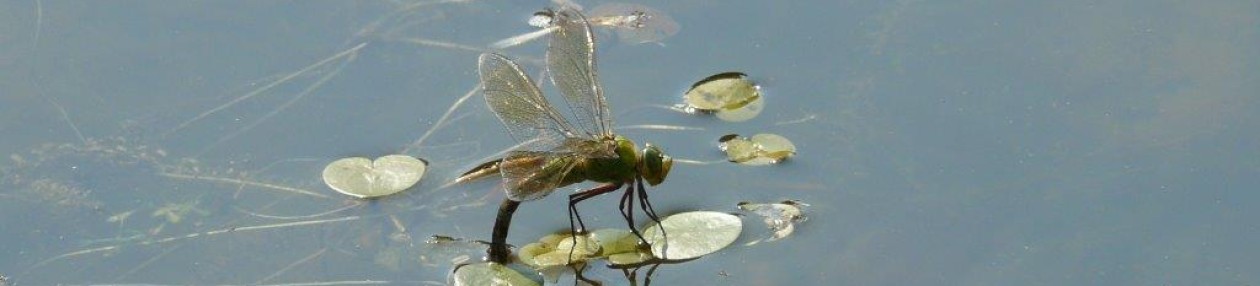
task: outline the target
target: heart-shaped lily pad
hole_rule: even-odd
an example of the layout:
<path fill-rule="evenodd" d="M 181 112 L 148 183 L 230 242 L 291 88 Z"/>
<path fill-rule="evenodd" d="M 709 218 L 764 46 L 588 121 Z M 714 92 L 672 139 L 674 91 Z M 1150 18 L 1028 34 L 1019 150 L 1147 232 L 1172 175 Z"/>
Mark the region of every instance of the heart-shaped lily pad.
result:
<path fill-rule="evenodd" d="M 353 157 L 340 159 L 327 165 L 322 173 L 323 180 L 330 187 L 340 193 L 360 198 L 371 198 L 394 194 L 415 185 L 423 176 L 426 170 L 427 162 L 405 155 L 389 155 L 378 158 L 374 161 L 364 157 Z"/>
<path fill-rule="evenodd" d="M 737 239 L 742 229 L 742 221 L 736 216 L 722 212 L 706 211 L 693 211 L 672 215 L 663 219 L 659 225 L 653 225 L 645 229 L 642 234 L 651 245 L 651 254 L 661 259 L 678 260 L 692 259 L 715 252 L 729 245 Z M 664 232 L 658 231 L 663 228 Z"/>

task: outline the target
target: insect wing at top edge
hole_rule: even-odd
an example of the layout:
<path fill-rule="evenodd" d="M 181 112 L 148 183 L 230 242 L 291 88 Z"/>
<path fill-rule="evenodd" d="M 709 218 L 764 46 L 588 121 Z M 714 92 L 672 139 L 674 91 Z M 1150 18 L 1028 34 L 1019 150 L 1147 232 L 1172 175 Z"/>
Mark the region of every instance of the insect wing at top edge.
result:
<path fill-rule="evenodd" d="M 561 92 L 582 130 L 591 136 L 612 136 L 610 113 L 597 74 L 594 53 L 594 38 L 589 24 L 583 15 L 569 7 L 562 7 L 555 12 L 554 25 L 558 28 L 552 33 L 546 57 L 547 66 L 552 82 Z"/>
<path fill-rule="evenodd" d="M 479 73 L 481 78 L 483 94 L 488 105 L 506 128 L 513 139 L 524 144 L 519 150 L 549 150 L 558 146 L 564 138 L 574 136 L 573 127 L 546 101 L 541 92 L 517 64 L 501 55 L 486 52 L 479 57 Z"/>

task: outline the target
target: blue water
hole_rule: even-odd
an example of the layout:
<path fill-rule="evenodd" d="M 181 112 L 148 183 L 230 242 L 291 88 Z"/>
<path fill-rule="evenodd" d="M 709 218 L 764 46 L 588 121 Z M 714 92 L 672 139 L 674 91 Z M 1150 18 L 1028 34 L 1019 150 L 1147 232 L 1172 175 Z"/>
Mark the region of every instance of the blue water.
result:
<path fill-rule="evenodd" d="M 692 262 L 661 267 L 652 279 L 658 285 L 1260 285 L 1257 210 L 1260 195 L 1248 190 L 1260 183 L 1260 115 L 1260 26 L 1254 1 L 1057 1 L 1053 2 L 769 1 L 753 3 L 645 1 L 679 22 L 680 32 L 658 44 L 632 44 L 604 35 L 598 46 L 599 71 L 618 127 L 651 124 L 703 128 L 683 131 L 627 129 L 618 132 L 660 146 L 675 157 L 701 161 L 722 160 L 715 141 L 724 134 L 777 133 L 793 140 L 800 154 L 783 164 L 764 167 L 677 164 L 666 182 L 650 191 L 658 213 L 701 209 L 736 212 L 735 203 L 798 199 L 809 204 L 808 219 L 787 239 L 747 246 L 741 244 L 770 235 L 756 218 L 745 219 L 745 235 L 734 246 Z M 78 2 L 19 0 L 0 3 L 0 155 L 0 240 L 0 273 L 19 285 L 70 284 L 275 284 L 368 280 L 407 284 L 444 281 L 452 257 L 424 246 L 424 239 L 437 234 L 487 240 L 500 195 L 491 181 L 439 189 L 445 181 L 513 143 L 476 93 L 434 129 L 442 115 L 477 84 L 476 51 L 416 42 L 441 42 L 478 47 L 530 30 L 524 21 L 547 2 L 474 1 L 405 7 L 415 1 L 348 1 Z M 323 186 L 318 173 L 325 163 L 346 156 L 374 157 L 404 151 L 433 163 L 425 181 L 406 193 L 369 203 L 342 197 Z M 742 71 L 762 85 L 767 105 L 758 118 L 738 123 L 666 111 L 694 81 L 724 71 Z M 509 239 L 518 246 L 568 226 L 563 199 L 550 198 L 521 205 Z M 592 227 L 623 227 L 612 196 L 583 203 L 583 215 Z M 545 44 L 535 42 L 506 50 L 536 75 Z M 621 274 L 598 266 L 588 274 L 617 285 Z"/>

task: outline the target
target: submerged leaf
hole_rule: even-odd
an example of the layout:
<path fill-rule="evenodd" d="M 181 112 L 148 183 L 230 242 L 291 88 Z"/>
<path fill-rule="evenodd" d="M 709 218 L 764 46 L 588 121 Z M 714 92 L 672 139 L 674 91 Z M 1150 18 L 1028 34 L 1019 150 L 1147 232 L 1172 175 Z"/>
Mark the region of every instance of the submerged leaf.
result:
<path fill-rule="evenodd" d="M 393 194 L 409 188 L 417 183 L 424 176 L 428 162 L 405 155 L 389 155 L 378 158 L 374 161 L 363 157 L 353 157 L 340 159 L 327 165 L 322 173 L 323 179 L 328 186 L 340 193 L 360 198 L 373 198 Z"/>
<path fill-rule="evenodd" d="M 749 245 L 758 243 L 762 241 L 775 241 L 786 237 L 792 234 L 795 224 L 806 221 L 807 217 L 804 215 L 803 208 L 809 205 L 797 200 L 786 200 L 778 203 L 759 203 L 741 202 L 737 205 L 739 209 L 751 212 L 762 217 L 763 221 L 772 232 L 771 236 L 767 239 L 750 242 Z"/>
<path fill-rule="evenodd" d="M 521 262 L 537 269 L 582 263 L 591 258 L 595 257 L 599 254 L 601 247 L 598 241 L 589 235 L 573 235 L 566 233 L 564 234 L 553 234 L 545 236 L 538 242 L 528 244 L 522 248 L 518 257 Z"/>
<path fill-rule="evenodd" d="M 758 96 L 752 99 L 752 101 L 738 108 L 730 109 L 720 109 L 715 112 L 715 116 L 721 120 L 729 122 L 740 122 L 749 120 L 759 115 L 764 108 L 764 100 L 762 96 Z"/>
<path fill-rule="evenodd" d="M 753 102 L 760 97 L 759 87 L 749 80 L 745 74 L 737 72 L 726 72 L 707 77 L 695 83 L 684 95 L 684 102 L 690 108 L 705 111 L 733 110 L 741 108 Z"/>
<path fill-rule="evenodd" d="M 497 263 L 486 262 L 484 263 L 468 264 L 457 268 L 450 279 L 450 285 L 492 285 L 513 286 L 540 285 L 537 281 L 528 278 L 522 274 L 516 271 Z"/>
<path fill-rule="evenodd" d="M 719 148 L 726 153 L 728 161 L 748 165 L 766 165 L 779 163 L 795 155 L 796 151 L 796 147 L 787 139 L 781 136 L 773 134 L 759 134 L 755 135 L 751 138 L 745 138 L 735 134 L 730 134 L 724 136 L 719 139 Z"/>
<path fill-rule="evenodd" d="M 646 43 L 659 43 L 678 32 L 680 28 L 678 23 L 668 15 L 660 11 L 650 7 L 638 4 L 622 3 L 605 3 L 590 10 L 588 19 L 593 25 L 612 27 L 622 42 L 635 44 Z"/>
<path fill-rule="evenodd" d="M 620 229 L 601 229 L 590 232 L 596 242 L 598 242 L 600 247 L 602 256 L 609 256 L 622 253 L 630 253 L 638 251 L 638 247 L 639 241 L 638 237 L 633 235 L 631 231 Z"/>
<path fill-rule="evenodd" d="M 629 265 L 643 263 L 651 260 L 655 258 L 649 253 L 641 252 L 635 251 L 637 252 L 630 252 L 613 254 L 606 257 L 606 259 L 610 265 L 616 266 L 621 265 Z"/>
<path fill-rule="evenodd" d="M 694 211 L 672 215 L 661 220 L 660 227 L 654 225 L 647 228 L 643 234 L 651 245 L 652 255 L 662 259 L 673 260 L 681 260 L 695 258 L 715 252 L 731 244 L 739 235 L 742 230 L 742 221 L 736 216 L 722 212 L 704 211 Z M 660 231 L 663 227 L 664 233 Z"/>

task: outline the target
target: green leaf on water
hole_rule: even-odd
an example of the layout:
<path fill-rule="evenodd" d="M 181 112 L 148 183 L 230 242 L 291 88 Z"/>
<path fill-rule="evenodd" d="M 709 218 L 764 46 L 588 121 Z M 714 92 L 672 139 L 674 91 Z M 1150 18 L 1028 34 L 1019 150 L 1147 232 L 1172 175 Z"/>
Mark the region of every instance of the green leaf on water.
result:
<path fill-rule="evenodd" d="M 651 245 L 652 255 L 659 258 L 670 260 L 681 260 L 695 258 L 715 252 L 729 245 L 737 239 L 742 230 L 742 220 L 738 217 L 727 213 L 710 211 L 694 211 L 672 215 L 661 220 L 660 227 L 654 225 L 649 227 L 642 233 Z M 664 236 L 659 230 L 664 228 Z"/>
<path fill-rule="evenodd" d="M 758 96 L 754 99 L 741 107 L 730 109 L 720 109 L 715 111 L 715 116 L 721 120 L 729 122 L 740 122 L 749 120 L 759 115 L 764 108 L 764 101 L 761 96 Z"/>
<path fill-rule="evenodd" d="M 796 224 L 806 221 L 807 217 L 804 213 L 804 208 L 810 205 L 797 200 L 785 200 L 777 203 L 761 203 L 741 202 L 737 204 L 738 208 L 745 211 L 751 212 L 761 217 L 763 221 L 772 232 L 770 237 L 750 242 L 747 245 L 757 244 L 755 243 L 774 241 L 784 238 L 792 234 Z"/>
<path fill-rule="evenodd" d="M 538 242 L 528 244 L 518 252 L 518 258 L 522 263 L 538 269 L 586 262 L 587 260 L 595 257 L 599 254 L 601 247 L 598 241 L 590 235 L 580 235 L 574 236 L 565 232 L 565 234 L 554 234 L 545 236 Z"/>
<path fill-rule="evenodd" d="M 781 136 L 773 134 L 756 134 L 751 138 L 747 138 L 734 134 L 722 136 L 719 140 L 719 148 L 727 154 L 728 161 L 745 165 L 766 165 L 779 163 L 795 155 L 796 153 L 796 147 L 787 139 Z"/>
<path fill-rule="evenodd" d="M 635 251 L 637 252 L 632 252 L 620 253 L 609 255 L 606 259 L 610 265 L 616 266 L 619 265 L 627 265 L 643 263 L 655 259 L 652 255 L 648 253 Z"/>
<path fill-rule="evenodd" d="M 596 230 L 591 232 L 591 236 L 598 242 L 601 249 L 601 255 L 606 256 L 623 253 L 629 253 L 638 251 L 639 238 L 627 230 L 609 228 Z"/>
<path fill-rule="evenodd" d="M 748 79 L 746 74 L 735 72 L 726 72 L 707 77 L 695 83 L 684 95 L 684 103 L 690 108 L 706 111 L 731 110 L 740 108 L 752 102 L 760 97 L 760 90 L 758 86 Z"/>
<path fill-rule="evenodd" d="M 450 285 L 467 285 L 471 286 L 490 285 L 515 286 L 540 285 L 537 281 L 528 278 L 524 275 L 516 271 L 502 265 L 490 262 L 480 263 L 464 265 L 456 269 L 450 278 Z"/>
<path fill-rule="evenodd" d="M 364 157 L 353 157 L 340 159 L 327 165 L 322 173 L 323 180 L 331 188 L 343 194 L 360 198 L 373 198 L 393 194 L 409 188 L 417 183 L 423 176 L 427 167 L 427 162 L 405 155 L 389 155 L 378 158 L 374 161 Z"/>

